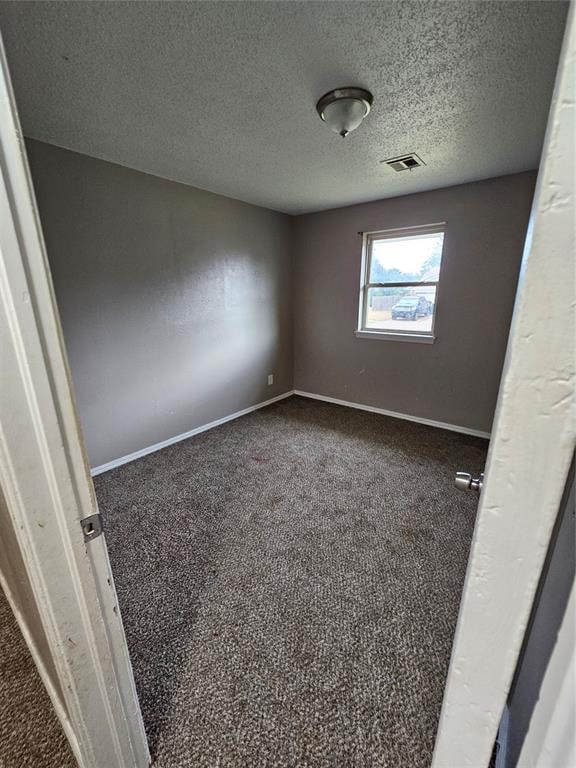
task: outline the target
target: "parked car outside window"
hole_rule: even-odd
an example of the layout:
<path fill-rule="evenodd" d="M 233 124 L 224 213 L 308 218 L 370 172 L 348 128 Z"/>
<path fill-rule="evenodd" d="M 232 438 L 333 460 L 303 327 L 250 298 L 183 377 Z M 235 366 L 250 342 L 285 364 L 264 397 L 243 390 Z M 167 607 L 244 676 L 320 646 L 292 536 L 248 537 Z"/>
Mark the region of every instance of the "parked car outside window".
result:
<path fill-rule="evenodd" d="M 405 297 L 392 307 L 391 315 L 392 319 L 409 319 L 414 320 L 420 317 L 424 317 L 430 315 L 432 310 L 431 303 L 423 296 L 414 296 L 412 297 Z"/>

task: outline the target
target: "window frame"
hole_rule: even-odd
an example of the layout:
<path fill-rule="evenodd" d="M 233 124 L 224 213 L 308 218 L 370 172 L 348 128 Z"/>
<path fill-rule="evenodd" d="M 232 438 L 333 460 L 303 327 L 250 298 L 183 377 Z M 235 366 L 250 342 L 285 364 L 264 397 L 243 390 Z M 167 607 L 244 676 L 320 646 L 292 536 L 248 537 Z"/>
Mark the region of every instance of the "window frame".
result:
<path fill-rule="evenodd" d="M 436 340 L 435 327 L 444 251 L 446 232 L 446 221 L 438 223 L 408 227 L 382 230 L 361 232 L 362 238 L 362 254 L 357 328 L 355 332 L 356 338 L 362 338 L 397 341 L 416 342 L 432 344 Z M 444 235 L 439 275 L 437 281 L 416 281 L 373 283 L 369 281 L 372 259 L 372 247 L 374 242 L 389 239 L 398 239 L 436 234 L 440 233 Z M 366 327 L 367 303 L 368 291 L 372 288 L 411 287 L 416 286 L 432 286 L 436 288 L 431 330 L 417 332 L 412 330 L 372 329 Z"/>

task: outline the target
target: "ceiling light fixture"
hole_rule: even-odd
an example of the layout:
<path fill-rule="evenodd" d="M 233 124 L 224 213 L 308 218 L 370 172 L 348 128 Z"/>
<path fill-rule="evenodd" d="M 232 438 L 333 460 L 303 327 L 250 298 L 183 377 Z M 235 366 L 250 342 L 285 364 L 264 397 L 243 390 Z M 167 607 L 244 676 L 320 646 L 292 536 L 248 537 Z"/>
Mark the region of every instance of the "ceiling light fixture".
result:
<path fill-rule="evenodd" d="M 332 90 L 321 97 L 317 103 L 316 108 L 320 117 L 331 130 L 343 137 L 358 127 L 370 111 L 373 100 L 372 94 L 366 90 L 354 87 L 345 87 Z"/>

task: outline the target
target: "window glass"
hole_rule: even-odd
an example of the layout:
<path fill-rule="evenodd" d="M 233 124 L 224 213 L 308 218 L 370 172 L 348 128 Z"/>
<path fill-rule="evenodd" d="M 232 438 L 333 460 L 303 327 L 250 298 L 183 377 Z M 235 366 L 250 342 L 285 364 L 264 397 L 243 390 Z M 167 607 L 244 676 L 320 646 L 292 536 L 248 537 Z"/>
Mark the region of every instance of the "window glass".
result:
<path fill-rule="evenodd" d="M 406 231 L 397 235 L 385 232 L 366 235 L 365 268 L 366 279 L 361 294 L 362 305 L 360 315 L 362 324 L 360 330 L 399 334 L 432 334 L 437 301 L 437 294 L 444 238 L 443 228 L 438 224 L 427 228 L 418 228 L 418 232 Z"/>
<path fill-rule="evenodd" d="M 375 288 L 368 288 L 365 327 L 370 330 L 387 330 L 399 332 L 431 333 L 432 329 L 432 321 L 435 307 L 436 289 L 435 285 L 418 288 L 395 287 Z"/>

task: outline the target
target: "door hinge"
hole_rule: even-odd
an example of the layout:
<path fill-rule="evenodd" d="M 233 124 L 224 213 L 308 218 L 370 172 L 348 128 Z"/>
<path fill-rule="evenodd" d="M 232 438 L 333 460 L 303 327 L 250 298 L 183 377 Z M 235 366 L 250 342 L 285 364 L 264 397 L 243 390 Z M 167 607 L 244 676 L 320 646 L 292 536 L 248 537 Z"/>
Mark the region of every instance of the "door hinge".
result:
<path fill-rule="evenodd" d="M 87 542 L 97 538 L 102 533 L 103 529 L 102 520 L 100 514 L 98 512 L 79 521 L 84 535 L 84 541 Z"/>

